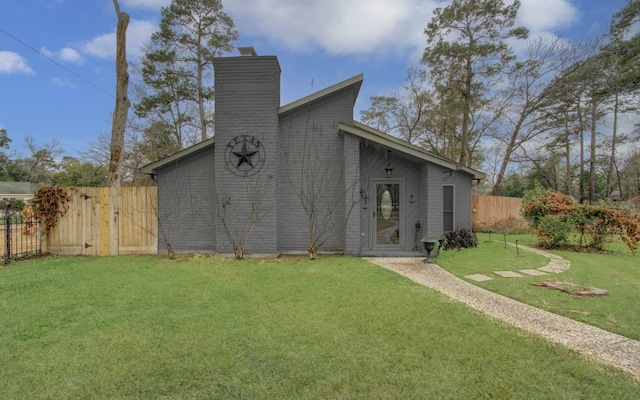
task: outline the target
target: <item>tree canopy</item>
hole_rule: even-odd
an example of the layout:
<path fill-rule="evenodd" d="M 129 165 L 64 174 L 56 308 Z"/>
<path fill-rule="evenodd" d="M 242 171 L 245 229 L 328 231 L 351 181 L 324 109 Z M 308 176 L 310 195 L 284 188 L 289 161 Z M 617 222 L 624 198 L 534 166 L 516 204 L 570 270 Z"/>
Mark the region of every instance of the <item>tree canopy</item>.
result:
<path fill-rule="evenodd" d="M 471 155 L 469 149 L 469 143 L 480 133 L 472 128 L 474 114 L 486 104 L 492 78 L 510 68 L 515 58 L 507 40 L 512 39 L 526 39 L 528 35 L 527 29 L 514 26 L 520 2 L 516 0 L 510 5 L 505 5 L 502 0 L 453 0 L 451 4 L 443 8 L 437 8 L 432 19 L 428 24 L 424 32 L 427 38 L 427 45 L 423 53 L 422 62 L 434 78 L 436 91 L 451 105 L 449 112 L 460 117 L 460 126 L 456 128 L 460 145 L 458 161 L 464 165 L 470 166 Z"/>
<path fill-rule="evenodd" d="M 140 117 L 150 117 L 172 126 L 176 140 L 183 147 L 188 128 L 199 132 L 198 140 L 204 140 L 210 136 L 209 132 L 213 127 L 213 115 L 209 107 L 214 98 L 213 87 L 213 59 L 231 51 L 238 36 L 232 20 L 224 11 L 220 0 L 173 0 L 169 6 L 162 8 L 161 15 L 160 29 L 151 36 L 151 43 L 142 61 L 142 97 L 135 107 L 136 114 Z"/>

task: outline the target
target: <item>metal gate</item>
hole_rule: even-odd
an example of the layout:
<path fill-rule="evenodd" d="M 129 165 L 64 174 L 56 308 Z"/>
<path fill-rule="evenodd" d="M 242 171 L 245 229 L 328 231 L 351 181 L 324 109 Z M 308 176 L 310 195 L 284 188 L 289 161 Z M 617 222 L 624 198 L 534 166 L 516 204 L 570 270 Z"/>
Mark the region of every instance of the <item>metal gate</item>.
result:
<path fill-rule="evenodd" d="M 6 202 L 1 212 L 0 227 L 0 255 L 5 265 L 10 263 L 12 259 L 22 258 L 41 254 L 41 234 L 39 225 L 39 221 L 34 218 L 30 208 L 26 207 L 22 210 L 14 210 L 9 202 Z"/>

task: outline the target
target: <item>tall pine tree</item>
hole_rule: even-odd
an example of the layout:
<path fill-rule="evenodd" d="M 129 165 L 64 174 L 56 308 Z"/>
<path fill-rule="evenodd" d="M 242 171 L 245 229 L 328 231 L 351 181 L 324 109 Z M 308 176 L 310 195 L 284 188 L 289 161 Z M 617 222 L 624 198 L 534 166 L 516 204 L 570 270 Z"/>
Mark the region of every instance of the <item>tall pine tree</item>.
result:
<path fill-rule="evenodd" d="M 209 137 L 209 130 L 213 121 L 207 114 L 207 103 L 213 101 L 213 59 L 231 51 L 238 36 L 231 18 L 225 13 L 220 0 L 173 0 L 171 5 L 162 9 L 161 14 L 160 30 L 152 35 L 151 45 L 142 62 L 142 75 L 146 93 L 135 107 L 136 114 L 141 117 L 153 116 L 174 127 L 178 141 L 182 144 L 183 137 L 182 130 L 191 123 L 200 133 L 200 141 Z"/>
<path fill-rule="evenodd" d="M 457 105 L 455 112 L 460 116 L 461 125 L 456 136 L 460 143 L 460 153 L 456 160 L 464 165 L 470 166 L 471 161 L 469 143 L 474 141 L 474 133 L 471 127 L 473 123 L 473 112 L 483 107 L 490 84 L 490 79 L 505 71 L 514 60 L 513 52 L 507 43 L 508 39 L 526 39 L 529 32 L 523 27 L 514 27 L 520 2 L 516 0 L 510 5 L 506 6 L 502 0 L 453 0 L 449 6 L 435 9 L 433 18 L 424 31 L 427 38 L 427 45 L 423 54 L 422 63 L 427 66 L 437 82 L 442 82 L 437 89 L 447 98 L 449 103 Z"/>

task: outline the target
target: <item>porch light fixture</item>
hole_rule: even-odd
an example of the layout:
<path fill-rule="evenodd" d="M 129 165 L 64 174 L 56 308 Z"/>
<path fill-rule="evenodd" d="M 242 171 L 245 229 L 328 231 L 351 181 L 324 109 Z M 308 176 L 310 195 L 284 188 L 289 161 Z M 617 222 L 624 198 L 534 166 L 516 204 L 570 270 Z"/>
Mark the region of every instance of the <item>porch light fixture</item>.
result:
<path fill-rule="evenodd" d="M 393 169 L 391 166 L 390 161 L 390 156 L 391 150 L 388 149 L 387 152 L 387 166 L 385 169 L 387 178 L 391 178 Z"/>
<path fill-rule="evenodd" d="M 360 198 L 365 200 L 363 201 L 365 201 L 363 209 L 367 209 L 367 201 L 369 198 L 368 194 L 366 192 L 362 187 L 360 190 Z"/>

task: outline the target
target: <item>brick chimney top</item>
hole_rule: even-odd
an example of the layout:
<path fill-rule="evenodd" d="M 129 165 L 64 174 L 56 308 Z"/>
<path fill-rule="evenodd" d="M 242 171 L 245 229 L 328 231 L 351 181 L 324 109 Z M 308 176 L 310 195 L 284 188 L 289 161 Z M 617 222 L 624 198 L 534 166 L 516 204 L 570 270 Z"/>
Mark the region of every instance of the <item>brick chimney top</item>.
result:
<path fill-rule="evenodd" d="M 256 57 L 257 55 L 254 48 L 252 47 L 238 47 L 238 51 L 239 51 L 241 56 L 249 56 Z"/>

